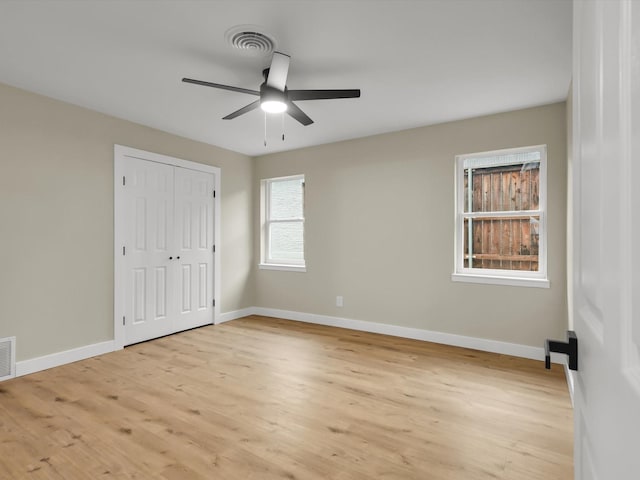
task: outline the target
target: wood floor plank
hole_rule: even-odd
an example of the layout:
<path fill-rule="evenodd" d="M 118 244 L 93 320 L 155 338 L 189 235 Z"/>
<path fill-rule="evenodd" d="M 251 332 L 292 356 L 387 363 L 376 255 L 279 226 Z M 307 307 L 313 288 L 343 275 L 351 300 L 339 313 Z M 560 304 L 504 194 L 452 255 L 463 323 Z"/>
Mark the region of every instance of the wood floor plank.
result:
<path fill-rule="evenodd" d="M 405 339 L 255 316 L 215 326 L 205 327 L 126 348 L 120 351 L 0 383 L 0 478 L 23 479 L 249 479 L 348 480 L 383 479 L 458 480 L 564 480 L 573 477 L 572 411 L 562 368 L 546 371 L 540 362 Z"/>

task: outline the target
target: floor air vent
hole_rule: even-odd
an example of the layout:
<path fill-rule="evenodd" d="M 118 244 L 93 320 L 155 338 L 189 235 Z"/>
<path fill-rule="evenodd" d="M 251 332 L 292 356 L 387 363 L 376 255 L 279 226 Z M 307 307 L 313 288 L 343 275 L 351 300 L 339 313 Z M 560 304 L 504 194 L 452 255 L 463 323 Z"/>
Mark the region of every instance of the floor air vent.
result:
<path fill-rule="evenodd" d="M 7 338 L 0 339 L 0 381 L 15 377 L 15 337 L 9 337 Z"/>

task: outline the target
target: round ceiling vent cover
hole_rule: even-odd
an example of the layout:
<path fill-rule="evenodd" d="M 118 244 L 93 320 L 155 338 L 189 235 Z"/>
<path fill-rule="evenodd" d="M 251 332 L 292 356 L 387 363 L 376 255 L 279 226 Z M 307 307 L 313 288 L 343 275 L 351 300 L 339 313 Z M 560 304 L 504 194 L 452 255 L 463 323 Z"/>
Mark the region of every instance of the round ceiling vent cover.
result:
<path fill-rule="evenodd" d="M 273 37 L 266 33 L 262 28 L 255 25 L 240 25 L 227 30 L 225 36 L 226 40 L 233 48 L 238 49 L 244 52 L 257 55 L 267 55 L 273 53 L 276 47 L 276 43 Z"/>

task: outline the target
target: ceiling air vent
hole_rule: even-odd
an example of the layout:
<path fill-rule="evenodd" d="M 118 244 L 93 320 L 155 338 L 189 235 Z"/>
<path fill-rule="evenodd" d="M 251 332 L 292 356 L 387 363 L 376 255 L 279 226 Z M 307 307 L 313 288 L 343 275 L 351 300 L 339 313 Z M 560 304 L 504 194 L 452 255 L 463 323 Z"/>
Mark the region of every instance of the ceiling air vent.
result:
<path fill-rule="evenodd" d="M 240 25 L 227 30 L 225 37 L 227 41 L 233 48 L 242 50 L 244 52 L 256 55 L 268 55 L 274 52 L 276 45 L 274 38 L 265 32 L 262 28 L 255 25 Z"/>
<path fill-rule="evenodd" d="M 7 338 L 0 339 L 0 381 L 15 377 L 15 337 L 9 337 Z"/>

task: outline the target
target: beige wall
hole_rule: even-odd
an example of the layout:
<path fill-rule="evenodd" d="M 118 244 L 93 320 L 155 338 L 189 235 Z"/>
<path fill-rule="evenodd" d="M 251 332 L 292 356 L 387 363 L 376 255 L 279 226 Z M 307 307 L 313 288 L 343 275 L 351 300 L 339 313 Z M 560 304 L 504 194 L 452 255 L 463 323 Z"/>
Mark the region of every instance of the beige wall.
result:
<path fill-rule="evenodd" d="M 541 347 L 546 337 L 562 338 L 567 324 L 566 280 L 566 197 L 567 167 L 565 102 L 551 105 L 259 157 L 255 160 L 254 191 L 259 191 L 259 179 L 302 173 L 306 175 L 306 273 L 260 270 L 256 274 L 256 306 L 336 316 L 491 339 Z M 454 203 L 454 155 L 538 144 L 548 144 L 548 269 L 551 288 L 547 289 L 454 283 L 450 279 L 453 267 Z M 259 259 L 258 196 L 254 200 L 254 257 Z M 344 308 L 335 307 L 335 295 L 344 295 Z"/>
<path fill-rule="evenodd" d="M 0 337 L 16 335 L 18 361 L 113 339 L 113 147 L 114 143 L 222 167 L 222 285 L 221 312 L 256 306 L 345 317 L 538 346 L 548 337 L 561 337 L 567 325 L 565 232 L 566 228 L 566 120 L 564 103 L 276 154 L 255 159 L 0 84 Z M 451 283 L 453 261 L 453 158 L 457 154 L 544 143 L 548 144 L 549 174 L 549 289 L 542 289 Z M 299 173 L 306 174 L 306 227 L 307 273 L 256 270 L 259 257 L 259 179 Z M 335 308 L 335 295 L 344 295 L 345 307 Z"/>
<path fill-rule="evenodd" d="M 246 156 L 169 134 L 0 84 L 0 337 L 16 335 L 17 339 L 17 361 L 113 339 L 113 145 L 119 144 L 220 167 L 222 171 L 222 243 L 221 247 L 222 283 L 221 311 L 226 312 L 253 305 L 252 212 L 252 160 Z"/>

